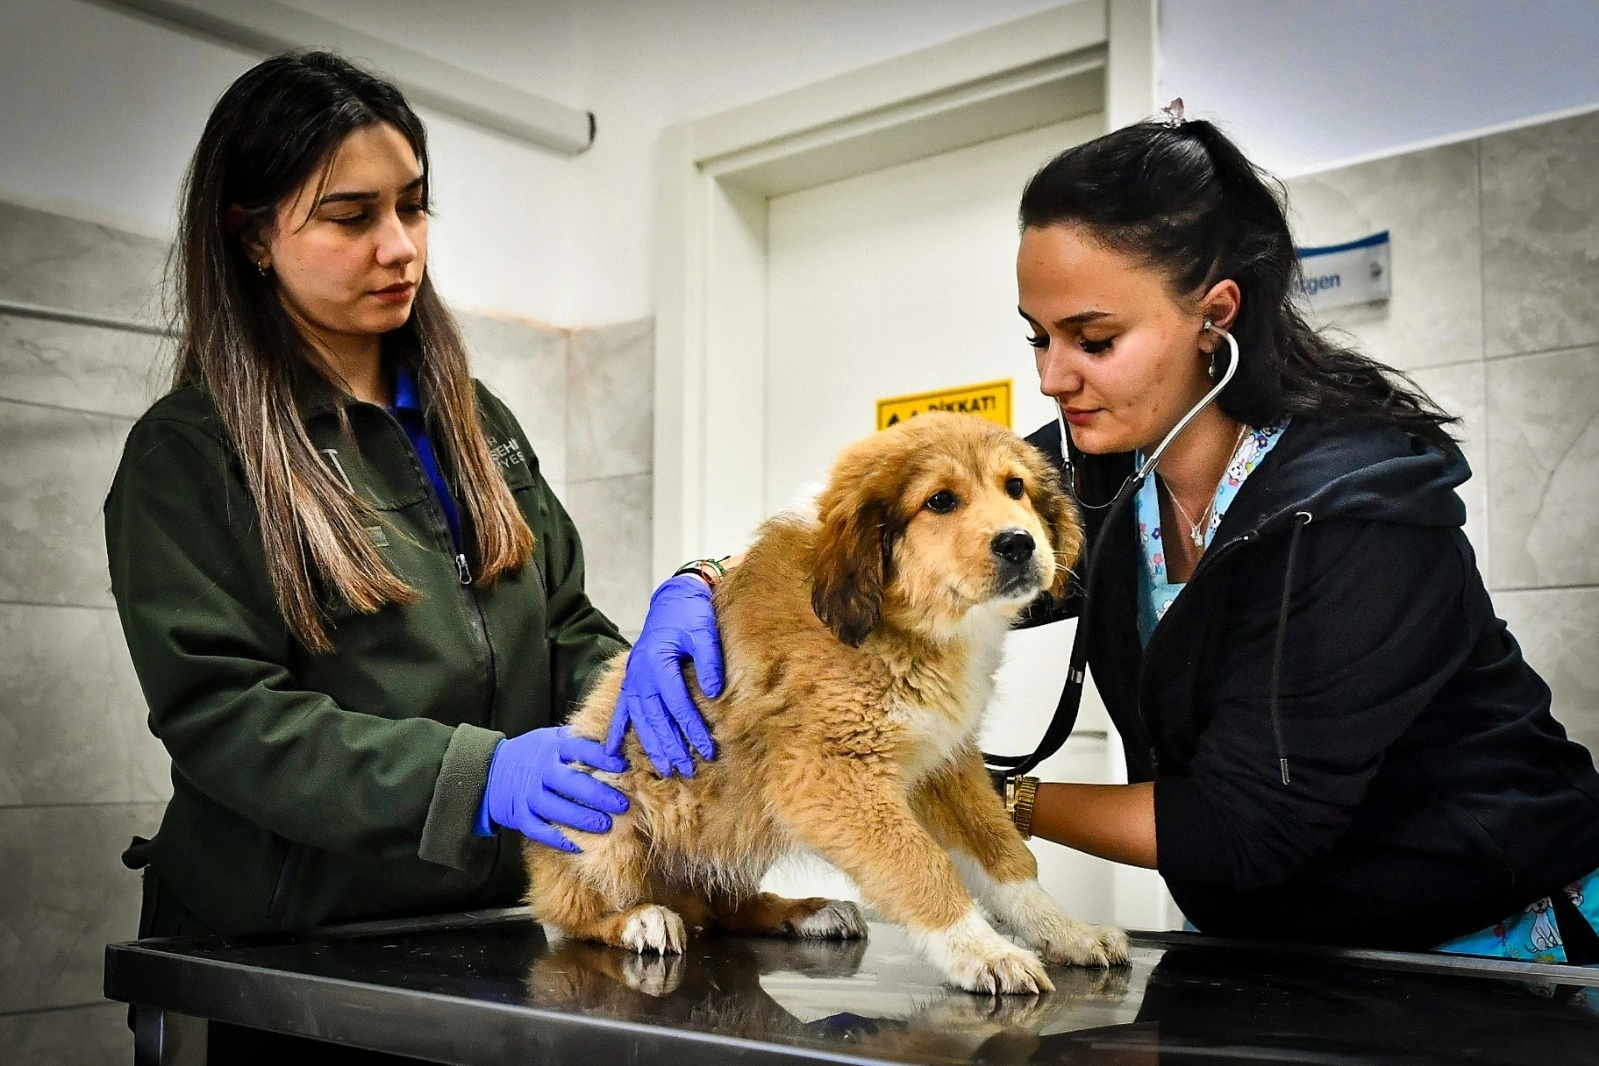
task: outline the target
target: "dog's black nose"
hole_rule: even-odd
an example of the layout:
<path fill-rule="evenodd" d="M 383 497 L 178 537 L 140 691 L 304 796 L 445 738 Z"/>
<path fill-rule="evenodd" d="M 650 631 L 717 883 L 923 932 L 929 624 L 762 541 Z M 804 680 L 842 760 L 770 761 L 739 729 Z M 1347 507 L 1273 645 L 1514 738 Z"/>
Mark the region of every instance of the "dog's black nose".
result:
<path fill-rule="evenodd" d="M 1012 528 L 1002 531 L 995 535 L 991 543 L 991 550 L 995 556 L 1014 564 L 1025 563 L 1032 555 L 1035 548 L 1035 541 L 1032 535 L 1025 530 Z"/>

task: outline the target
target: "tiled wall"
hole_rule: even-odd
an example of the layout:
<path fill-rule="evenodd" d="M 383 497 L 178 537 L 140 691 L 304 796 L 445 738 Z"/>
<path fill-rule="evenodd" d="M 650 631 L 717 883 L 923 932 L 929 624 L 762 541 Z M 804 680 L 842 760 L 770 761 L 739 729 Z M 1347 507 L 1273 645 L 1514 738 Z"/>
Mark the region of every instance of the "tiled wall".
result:
<path fill-rule="evenodd" d="M 1327 320 L 1354 335 L 1371 354 L 1408 373 L 1445 408 L 1464 417 L 1464 447 L 1476 476 L 1461 490 L 1468 506 L 1468 530 L 1498 611 L 1554 692 L 1555 714 L 1575 737 L 1599 751 L 1599 552 L 1599 325 L 1599 111 L 1585 115 L 1296 179 L 1288 183 L 1296 236 L 1305 245 L 1338 243 L 1384 229 L 1392 231 L 1392 298 L 1388 304 L 1337 310 Z"/>
<path fill-rule="evenodd" d="M 100 508 L 133 419 L 163 390 L 168 370 L 163 339 L 149 332 L 0 312 L 0 820 L 0 1063 L 124 1063 L 132 1051 L 123 1008 L 100 998 L 103 946 L 136 935 L 139 879 L 117 860 L 132 835 L 153 833 L 170 790 L 166 754 L 146 728 L 144 708 L 109 592 Z M 570 506 L 588 545 L 594 598 L 627 630 L 636 632 L 649 591 L 652 328 L 647 322 L 569 334 L 535 325 L 468 314 L 460 316 L 477 372 L 508 402 L 531 439 L 545 474 Z M 0 301 L 148 324 L 156 319 L 155 292 L 166 249 L 161 243 L 61 217 L 0 204 Z"/>
<path fill-rule="evenodd" d="M 112 1052 L 126 1061 L 125 1009 L 104 1002 L 100 993 L 103 944 L 136 929 L 139 879 L 117 860 L 132 834 L 153 832 L 169 790 L 164 752 L 145 728 L 143 707 L 109 592 L 99 511 L 130 424 L 154 393 L 152 373 L 162 341 L 148 333 L 0 314 L 0 694 L 0 1062 L 93 1061 Z M 164 250 L 161 243 L 0 204 L 0 300 L 149 322 Z"/>
<path fill-rule="evenodd" d="M 572 335 L 568 365 L 566 504 L 583 538 L 588 564 L 588 588 L 591 597 L 631 639 L 639 633 L 652 586 L 651 563 L 653 460 L 653 318 L 576 332 Z"/>

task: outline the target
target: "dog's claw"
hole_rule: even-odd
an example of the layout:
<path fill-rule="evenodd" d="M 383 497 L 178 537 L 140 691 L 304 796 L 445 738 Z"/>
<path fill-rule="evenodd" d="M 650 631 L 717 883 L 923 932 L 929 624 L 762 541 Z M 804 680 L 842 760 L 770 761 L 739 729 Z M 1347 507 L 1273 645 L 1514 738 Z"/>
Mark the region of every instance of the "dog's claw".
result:
<path fill-rule="evenodd" d="M 972 973 L 957 975 L 956 982 L 969 991 L 997 995 L 1037 995 L 1054 991 L 1054 987 L 1038 958 L 1030 952 L 1017 948 L 1015 953 L 983 960 L 972 967 Z"/>
<path fill-rule="evenodd" d="M 628 919 L 621 934 L 623 946 L 640 954 L 655 952 L 662 954 L 682 954 L 687 937 L 685 928 L 681 918 L 675 911 L 660 905 L 650 905 L 638 908 Z"/>
<path fill-rule="evenodd" d="M 1045 958 L 1052 963 L 1103 968 L 1124 965 L 1128 962 L 1128 945 L 1125 933 L 1117 928 L 1082 925 L 1065 936 L 1053 938 L 1036 946 Z"/>

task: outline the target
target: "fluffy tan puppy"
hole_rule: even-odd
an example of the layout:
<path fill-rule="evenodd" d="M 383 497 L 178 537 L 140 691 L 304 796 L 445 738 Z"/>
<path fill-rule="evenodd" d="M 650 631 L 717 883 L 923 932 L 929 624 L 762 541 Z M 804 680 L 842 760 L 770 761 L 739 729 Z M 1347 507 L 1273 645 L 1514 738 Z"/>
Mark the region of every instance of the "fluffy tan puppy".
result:
<path fill-rule="evenodd" d="M 1081 530 L 1048 462 L 1012 433 L 973 416 L 928 413 L 864 439 L 841 453 L 813 517 L 785 513 L 766 522 L 746 559 L 714 591 L 725 656 L 725 691 L 712 702 L 695 693 L 720 752 L 691 778 L 658 778 L 630 733 L 626 773 L 599 773 L 633 801 L 606 834 L 571 833 L 581 855 L 527 844 L 532 913 L 562 934 L 645 952 L 680 953 L 689 928 L 719 928 L 733 933 L 842 938 L 865 936 L 866 924 L 855 904 L 818 898 L 785 900 L 757 889 L 773 863 L 798 850 L 818 854 L 848 874 L 882 915 L 905 926 L 930 960 L 958 987 L 978 992 L 1031 993 L 1053 990 L 1039 955 L 999 935 L 984 911 L 1051 962 L 1102 966 L 1126 960 L 1125 936 L 1069 918 L 1038 885 L 1036 861 L 1008 819 L 984 769 L 976 741 L 1009 624 L 1042 589 L 1062 590 L 1081 546 Z M 574 733 L 603 741 L 620 687 L 626 655 L 615 660 L 570 723 Z"/>

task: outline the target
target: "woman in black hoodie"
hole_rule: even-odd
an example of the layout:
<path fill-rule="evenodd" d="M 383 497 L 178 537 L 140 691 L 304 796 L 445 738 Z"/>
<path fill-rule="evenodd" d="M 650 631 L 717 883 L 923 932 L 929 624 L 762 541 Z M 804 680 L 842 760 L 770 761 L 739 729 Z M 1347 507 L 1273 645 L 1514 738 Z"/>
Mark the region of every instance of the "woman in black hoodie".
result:
<path fill-rule="evenodd" d="M 1589 755 L 1550 715 L 1550 694 L 1494 612 L 1463 530 L 1464 508 L 1454 489 L 1471 475 L 1442 413 L 1403 377 L 1311 330 L 1291 303 L 1297 265 L 1281 199 L 1233 144 L 1208 122 L 1172 120 L 1126 127 L 1060 154 L 1033 178 L 1021 199 L 1020 310 L 1032 330 L 1042 390 L 1059 402 L 1062 418 L 1030 439 L 1060 460 L 1093 544 L 1105 539 L 1093 580 L 1087 661 L 1126 748 L 1130 785 L 1040 784 L 1031 800 L 1031 832 L 1110 859 L 1159 869 L 1183 913 L 1205 933 L 1405 949 L 1445 949 L 1599 963 L 1599 780 Z M 1216 400 L 1177 435 L 1133 500 L 1106 523 L 1110 499 L 1193 405 L 1226 375 L 1233 340 L 1238 364 Z M 1046 622 L 1076 614 L 1080 596 L 1033 619 Z M 1028 784 L 1016 819 L 1026 832 Z"/>

